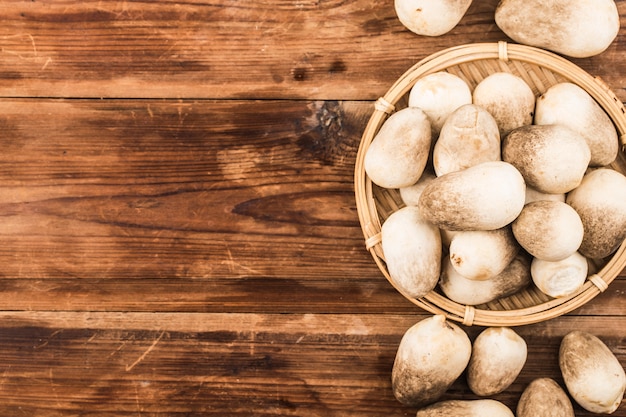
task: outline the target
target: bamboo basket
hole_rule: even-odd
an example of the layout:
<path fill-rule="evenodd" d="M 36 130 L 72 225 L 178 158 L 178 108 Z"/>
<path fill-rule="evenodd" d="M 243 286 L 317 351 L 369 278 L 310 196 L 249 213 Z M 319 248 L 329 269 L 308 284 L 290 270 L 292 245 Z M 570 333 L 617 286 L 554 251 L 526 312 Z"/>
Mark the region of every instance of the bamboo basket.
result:
<path fill-rule="evenodd" d="M 430 73 L 441 71 L 447 71 L 464 79 L 472 89 L 485 77 L 495 72 L 510 72 L 523 78 L 538 97 L 555 83 L 566 81 L 575 83 L 588 92 L 600 105 L 614 122 L 622 146 L 617 160 L 609 167 L 626 174 L 626 118 L 624 105 L 601 79 L 592 76 L 571 62 L 551 52 L 528 46 L 499 42 L 469 44 L 446 49 L 421 60 L 402 75 L 383 96 L 376 101 L 373 112 L 364 131 L 357 155 L 355 166 L 355 192 L 357 209 L 366 247 L 388 282 L 406 298 L 419 307 L 434 314 L 443 314 L 450 319 L 466 325 L 497 326 L 515 326 L 536 323 L 560 316 L 582 306 L 607 289 L 609 285 L 626 266 L 626 241 L 622 244 L 614 254 L 600 262 L 579 291 L 567 297 L 552 298 L 544 294 L 532 285 L 516 294 L 486 304 L 475 306 L 462 305 L 449 299 L 437 288 L 422 298 L 416 299 L 406 294 L 392 282 L 387 269 L 381 245 L 381 225 L 390 214 L 404 206 L 398 190 L 381 188 L 371 182 L 364 171 L 364 156 L 370 144 L 388 115 L 408 105 L 408 93 L 418 79 Z"/>

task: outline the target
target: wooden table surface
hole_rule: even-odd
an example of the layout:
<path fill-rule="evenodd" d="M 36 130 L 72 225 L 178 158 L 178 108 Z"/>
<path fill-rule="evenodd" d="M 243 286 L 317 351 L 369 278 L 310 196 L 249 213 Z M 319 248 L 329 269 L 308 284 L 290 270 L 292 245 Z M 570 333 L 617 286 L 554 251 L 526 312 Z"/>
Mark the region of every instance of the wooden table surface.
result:
<path fill-rule="evenodd" d="M 391 367 L 400 338 L 409 326 L 431 315 L 413 305 L 389 286 L 366 250 L 356 211 L 353 183 L 354 164 L 361 135 L 376 100 L 415 62 L 441 49 L 465 43 L 508 40 L 493 22 L 497 0 L 476 0 L 458 26 L 444 37 L 424 38 L 407 31 L 396 18 L 392 0 L 213 1 L 3 0 L 0 4 L 0 217 L 0 415 L 5 416 L 412 416 L 416 412 L 394 400 L 390 384 Z M 574 328 L 589 331 L 601 337 L 626 366 L 626 275 L 624 271 L 604 293 L 571 314 L 545 322 L 516 328 L 528 343 L 529 360 L 513 386 L 495 397 L 514 409 L 522 390 L 535 377 L 551 377 L 562 383 L 556 357 L 561 338 Z M 617 0 L 623 26 L 616 41 L 602 55 L 573 62 L 606 81 L 621 101 L 626 101 L 626 0 Z M 444 398 L 475 398 L 461 377 Z M 613 415 L 626 417 L 626 403 Z M 482 328 L 465 327 L 473 338 Z M 576 405 L 576 416 L 591 416 Z"/>

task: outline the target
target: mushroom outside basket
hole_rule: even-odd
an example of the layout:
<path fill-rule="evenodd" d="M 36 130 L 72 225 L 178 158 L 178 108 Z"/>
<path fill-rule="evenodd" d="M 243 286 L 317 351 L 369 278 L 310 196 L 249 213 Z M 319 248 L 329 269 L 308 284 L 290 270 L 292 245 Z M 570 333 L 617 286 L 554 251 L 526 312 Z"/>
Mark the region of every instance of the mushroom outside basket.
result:
<path fill-rule="evenodd" d="M 586 90 L 606 112 L 615 124 L 621 143 L 620 155 L 609 167 L 626 174 L 626 112 L 623 104 L 603 81 L 589 74 L 568 60 L 548 51 L 528 46 L 499 42 L 470 44 L 447 49 L 434 54 L 418 62 L 399 78 L 383 97 L 379 98 L 363 134 L 357 156 L 355 167 L 355 192 L 357 209 L 367 248 L 384 276 L 402 295 L 416 305 L 434 314 L 443 314 L 452 320 L 468 325 L 497 326 L 515 326 L 541 322 L 567 313 L 585 304 L 607 288 L 626 266 L 626 241 L 610 257 L 602 260 L 595 273 L 589 275 L 583 287 L 572 295 L 560 298 L 552 298 L 544 294 L 533 285 L 515 294 L 483 305 L 471 306 L 460 304 L 449 299 L 437 288 L 422 298 L 416 299 L 407 295 L 390 280 L 381 246 L 381 226 L 390 214 L 404 206 L 397 189 L 386 189 L 373 184 L 366 174 L 364 168 L 364 157 L 369 146 L 388 115 L 407 106 L 409 92 L 418 79 L 430 73 L 446 71 L 464 79 L 472 89 L 483 79 L 494 72 L 510 72 L 524 79 L 538 97 L 550 87 L 560 82 L 572 82 Z"/>

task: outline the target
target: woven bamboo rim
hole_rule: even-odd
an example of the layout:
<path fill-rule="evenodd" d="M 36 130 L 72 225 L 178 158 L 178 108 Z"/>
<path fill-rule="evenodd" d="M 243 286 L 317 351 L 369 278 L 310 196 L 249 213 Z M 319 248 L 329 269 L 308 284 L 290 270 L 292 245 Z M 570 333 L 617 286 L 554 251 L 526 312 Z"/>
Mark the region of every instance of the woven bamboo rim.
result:
<path fill-rule="evenodd" d="M 406 298 L 416 305 L 434 314 L 444 314 L 450 319 L 466 325 L 499 326 L 515 326 L 536 323 L 560 316 L 582 306 L 607 289 L 609 285 L 626 266 L 626 242 L 609 258 L 601 260 L 582 288 L 568 297 L 552 298 L 542 293 L 532 285 L 517 294 L 479 306 L 467 306 L 450 300 L 436 289 L 419 300 L 409 296 L 393 283 L 387 270 L 382 251 L 380 233 L 382 224 L 389 215 L 404 205 L 397 190 L 384 189 L 373 184 L 364 172 L 364 156 L 371 142 L 388 115 L 408 105 L 408 92 L 418 79 L 430 73 L 446 70 L 464 79 L 472 89 L 489 74 L 502 71 L 516 74 L 525 80 L 537 96 L 556 83 L 566 81 L 573 82 L 587 91 L 600 105 L 614 122 L 622 147 L 617 159 L 610 167 L 622 173 L 626 173 L 626 112 L 623 104 L 600 78 L 592 76 L 571 62 L 551 52 L 528 46 L 500 42 L 463 45 L 440 51 L 418 62 L 401 76 L 384 95 L 376 101 L 373 113 L 364 131 L 357 155 L 355 167 L 355 192 L 358 215 L 365 239 L 365 245 L 388 282 Z"/>

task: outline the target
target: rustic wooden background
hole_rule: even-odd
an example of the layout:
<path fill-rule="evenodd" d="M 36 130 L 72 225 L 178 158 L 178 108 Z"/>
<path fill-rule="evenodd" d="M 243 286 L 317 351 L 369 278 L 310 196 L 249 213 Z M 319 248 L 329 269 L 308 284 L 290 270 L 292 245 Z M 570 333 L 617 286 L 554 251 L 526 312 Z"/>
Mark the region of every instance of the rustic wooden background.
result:
<path fill-rule="evenodd" d="M 416 412 L 393 399 L 389 377 L 397 345 L 406 328 L 429 315 L 404 299 L 385 281 L 365 249 L 354 202 L 353 173 L 357 147 L 374 102 L 411 64 L 443 48 L 471 42 L 507 40 L 493 22 L 496 0 L 476 0 L 455 30 L 440 38 L 422 38 L 405 30 L 396 18 L 392 0 L 213 1 L 3 0 L 0 4 L 0 410 L 2 416 L 351 416 L 411 416 Z M 523 389 L 534 377 L 549 376 L 562 383 L 556 362 L 559 340 L 572 329 L 589 330 L 603 339 L 621 361 L 626 365 L 626 272 L 606 292 L 579 310 L 548 322 L 517 328 L 529 345 L 528 363 L 514 385 L 497 397 L 513 409 Z M 616 42 L 602 55 L 574 62 L 607 82 L 621 101 L 626 101 L 626 1 L 617 0 L 623 27 Z M 474 398 L 461 377 L 445 398 Z M 625 404 L 613 415 L 626 416 Z M 466 328 L 473 338 L 481 328 Z M 576 406 L 577 416 L 591 416 Z"/>

